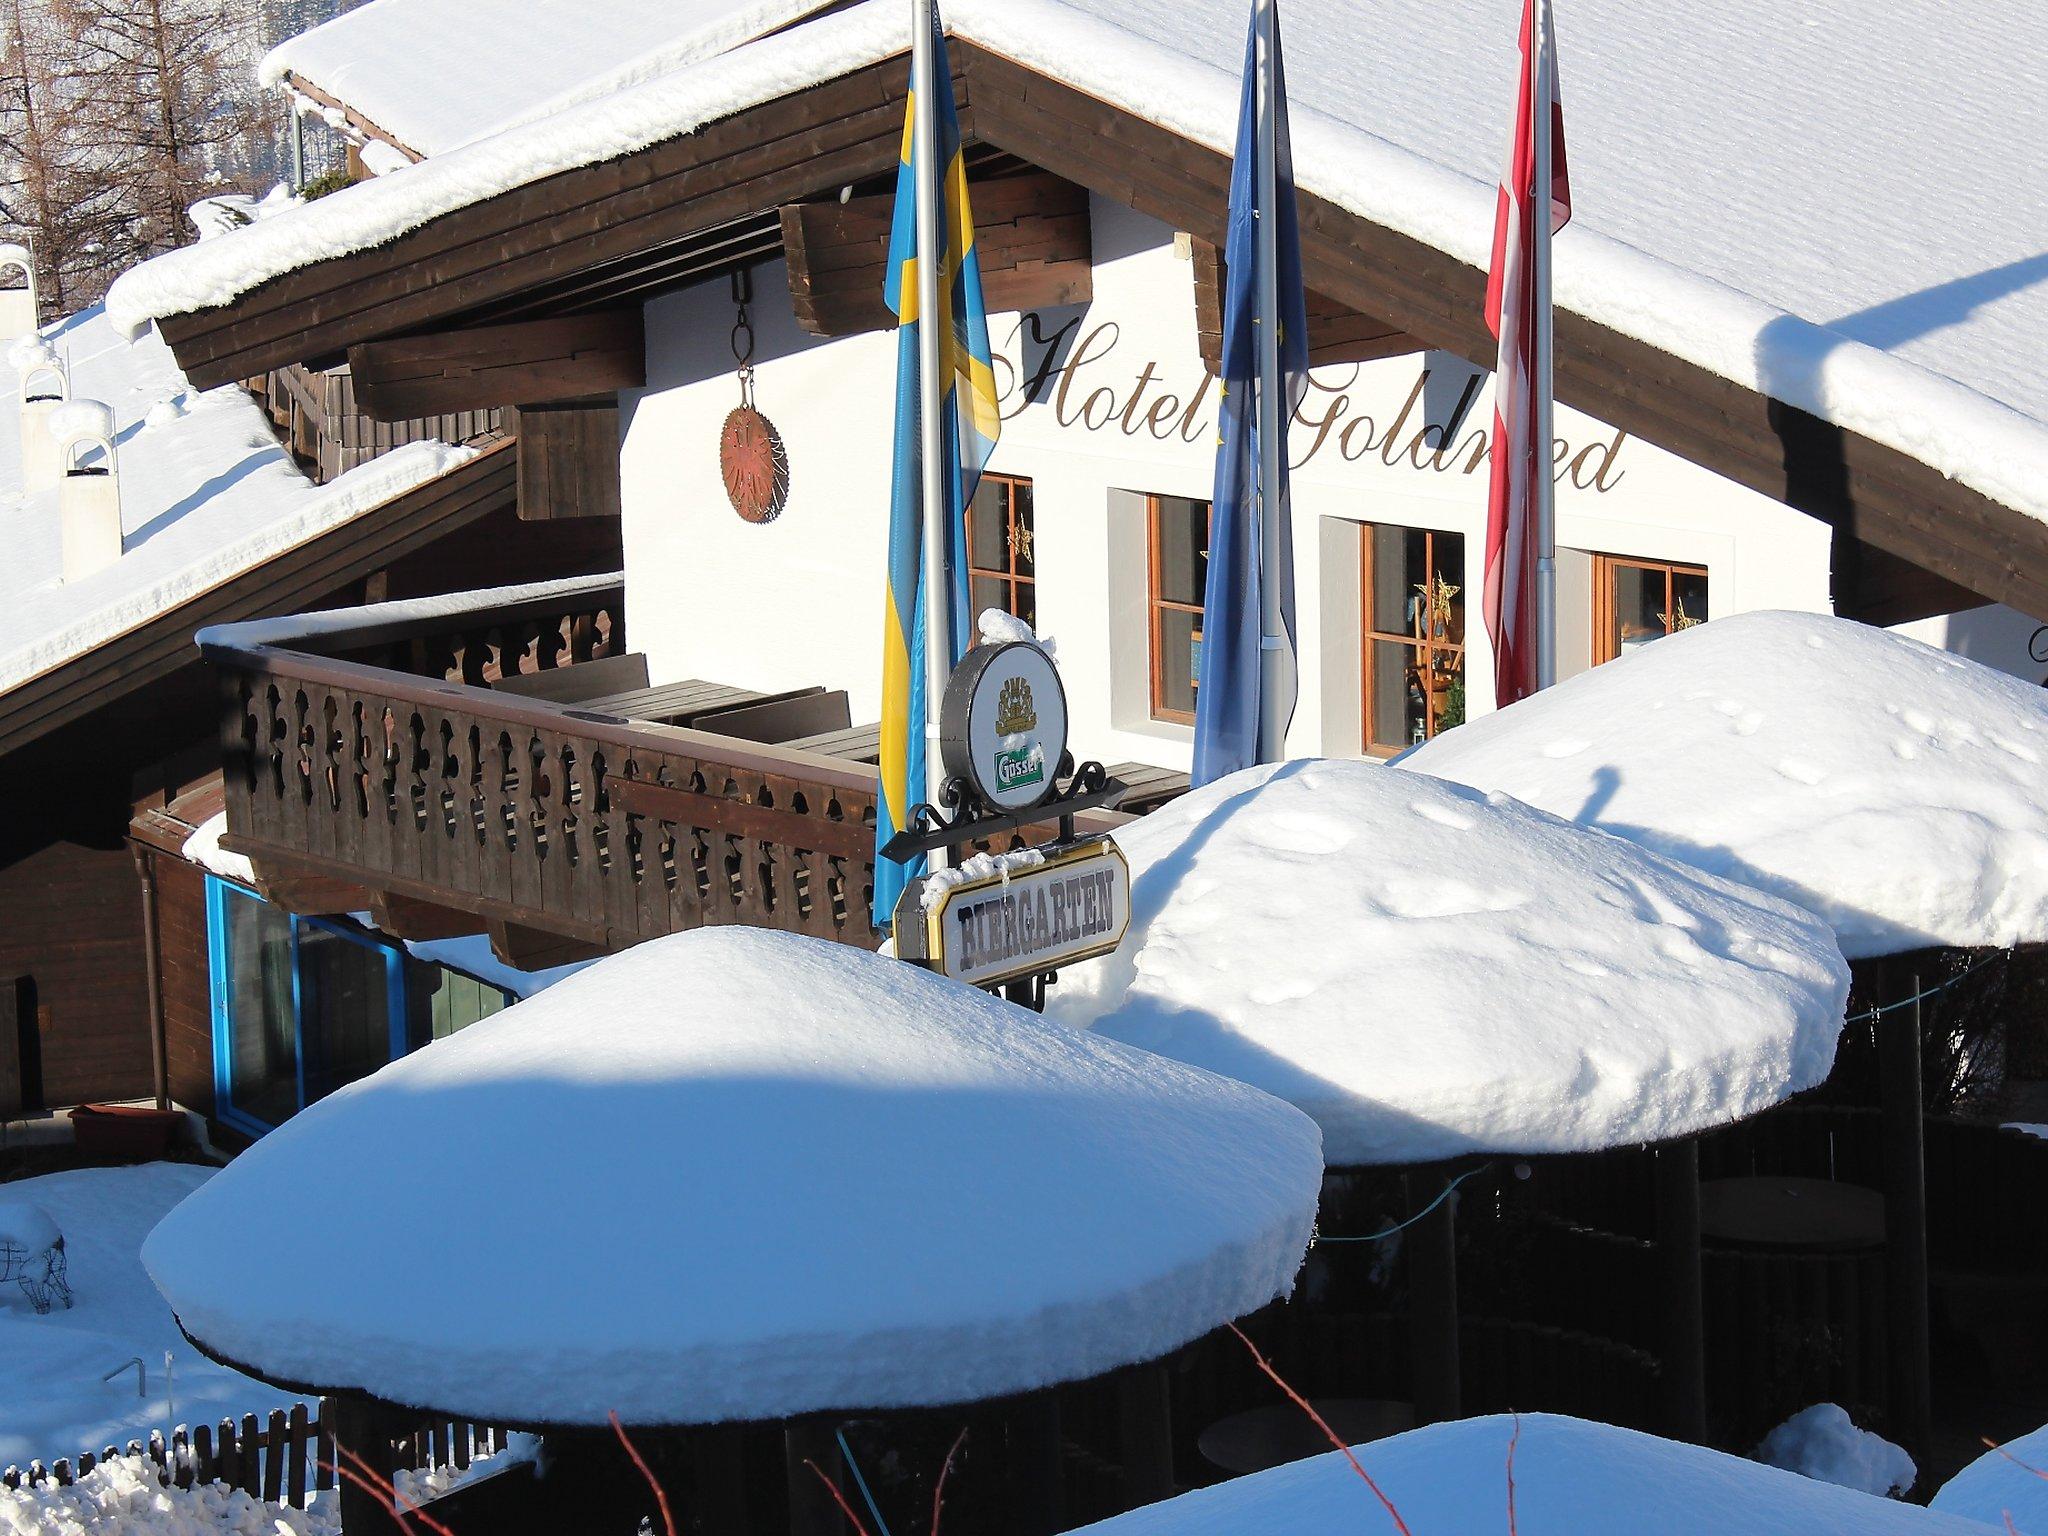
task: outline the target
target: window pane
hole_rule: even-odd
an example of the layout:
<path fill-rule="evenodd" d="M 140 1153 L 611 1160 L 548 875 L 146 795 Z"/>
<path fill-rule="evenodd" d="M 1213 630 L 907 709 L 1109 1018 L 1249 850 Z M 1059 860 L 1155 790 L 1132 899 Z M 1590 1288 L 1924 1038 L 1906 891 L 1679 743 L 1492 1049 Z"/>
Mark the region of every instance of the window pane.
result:
<path fill-rule="evenodd" d="M 301 927 L 299 947 L 301 1035 L 305 1052 L 306 1100 L 309 1104 L 386 1064 L 391 1049 L 386 951 L 358 943 L 333 931 L 307 923 Z"/>
<path fill-rule="evenodd" d="M 968 522 L 968 544 L 970 565 L 985 570 L 1007 570 L 1008 515 L 1007 510 L 1009 485 L 1000 479 L 984 476 L 978 486 L 972 502 Z"/>
<path fill-rule="evenodd" d="M 506 996 L 501 990 L 458 972 L 434 966 L 429 973 L 433 990 L 432 1013 L 432 1038 L 442 1039 L 506 1007 Z"/>
<path fill-rule="evenodd" d="M 1035 629 L 1037 623 L 1035 609 L 1035 584 L 1028 581 L 1017 583 L 1014 595 L 1015 606 L 1014 610 L 1018 617 Z"/>
<path fill-rule="evenodd" d="M 1156 684 L 1155 707 L 1162 711 L 1191 714 L 1195 711 L 1195 692 L 1199 670 L 1199 616 L 1188 612 L 1163 608 L 1155 610 Z"/>
<path fill-rule="evenodd" d="M 970 578 L 970 592 L 973 615 L 978 619 L 980 614 L 990 608 L 1008 611 L 1008 583 L 996 578 L 977 575 Z"/>
<path fill-rule="evenodd" d="M 1386 749 L 1400 749 L 1422 740 L 1425 723 L 1422 693 L 1414 678 L 1414 649 L 1391 641 L 1373 640 L 1369 646 L 1371 718 L 1368 724 L 1368 746 Z"/>
<path fill-rule="evenodd" d="M 1012 569 L 1021 575 L 1031 576 L 1035 571 L 1035 528 L 1032 484 L 1027 479 L 1012 482 L 1013 511 L 1014 519 L 1011 537 Z"/>
<path fill-rule="evenodd" d="M 1702 572 L 1681 572 L 1674 572 L 1672 580 L 1674 604 L 1666 626 L 1672 631 L 1690 627 L 1709 619 L 1707 576 Z"/>
<path fill-rule="evenodd" d="M 1420 609 L 1418 588 L 1424 580 L 1425 533 L 1395 525 L 1377 525 L 1367 529 L 1372 542 L 1372 581 L 1370 628 L 1382 633 L 1413 634 Z"/>
<path fill-rule="evenodd" d="M 1439 532 L 1433 535 L 1428 581 L 1430 585 L 1431 635 L 1437 641 L 1454 645 L 1464 644 L 1466 592 L 1465 541 L 1461 534 Z"/>
<path fill-rule="evenodd" d="M 1157 597 L 1161 600 L 1199 606 L 1205 593 L 1209 503 L 1186 498 L 1164 496 L 1155 498 L 1154 536 L 1157 542 L 1155 553 L 1159 575 Z"/>
<path fill-rule="evenodd" d="M 1665 634 L 1665 573 L 1662 569 L 1648 570 L 1639 567 L 1617 564 L 1612 567 L 1614 574 L 1613 608 L 1615 629 L 1610 638 L 1613 651 L 1618 656 Z"/>
<path fill-rule="evenodd" d="M 232 1107 L 268 1125 L 280 1124 L 298 1110 L 298 1071 L 291 969 L 291 923 L 288 913 L 235 890 L 224 890 L 230 1097 Z"/>

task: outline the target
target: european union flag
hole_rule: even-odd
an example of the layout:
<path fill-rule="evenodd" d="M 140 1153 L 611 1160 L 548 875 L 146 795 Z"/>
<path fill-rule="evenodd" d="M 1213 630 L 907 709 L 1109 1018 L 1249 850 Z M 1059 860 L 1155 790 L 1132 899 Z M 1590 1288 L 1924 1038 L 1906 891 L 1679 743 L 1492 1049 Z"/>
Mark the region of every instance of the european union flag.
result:
<path fill-rule="evenodd" d="M 926 795 L 926 645 L 923 597 L 919 398 L 918 284 L 916 270 L 915 78 L 906 114 L 885 283 L 885 300 L 900 322 L 888 564 L 873 921 L 886 928 L 903 888 L 923 872 L 923 857 L 900 863 L 882 858 L 879 849 L 907 824 L 911 811 Z M 973 633 L 966 576 L 965 513 L 999 433 L 999 414 L 960 136 L 943 31 L 934 6 L 932 16 L 942 213 L 945 231 L 939 289 L 949 302 L 940 344 L 942 434 L 945 446 L 944 482 L 950 505 L 952 631 L 956 663 Z"/>
<path fill-rule="evenodd" d="M 1307 385 L 1307 328 L 1276 0 L 1253 0 L 1229 205 L 1222 347 L 1222 393 L 1204 607 L 1201 676 L 1197 697 L 1193 782 L 1199 785 L 1256 763 L 1279 759 L 1295 699 L 1293 559 L 1286 462 L 1286 429 Z M 1261 621 L 1270 606 L 1271 628 Z"/>

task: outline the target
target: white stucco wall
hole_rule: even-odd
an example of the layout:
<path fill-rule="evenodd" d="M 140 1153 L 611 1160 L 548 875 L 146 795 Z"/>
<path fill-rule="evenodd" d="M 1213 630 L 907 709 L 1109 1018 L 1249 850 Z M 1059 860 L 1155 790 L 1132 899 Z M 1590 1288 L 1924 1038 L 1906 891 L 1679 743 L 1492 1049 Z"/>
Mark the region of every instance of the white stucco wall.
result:
<path fill-rule="evenodd" d="M 648 387 L 622 394 L 622 467 L 629 631 L 658 679 L 703 676 L 769 690 L 818 683 L 850 690 L 856 720 L 878 713 L 883 556 L 889 491 L 895 336 L 884 332 L 824 344 L 795 329 L 779 263 L 755 274 L 756 402 L 784 434 L 791 461 L 791 496 L 776 523 L 751 527 L 731 510 L 718 479 L 718 428 L 740 398 L 730 346 L 733 300 L 722 280 L 647 305 Z M 1034 481 L 1039 628 L 1059 639 L 1077 753 L 1186 766 L 1190 731 L 1148 719 L 1142 502 L 1134 492 L 1208 497 L 1213 473 L 1214 391 L 1196 352 L 1192 274 L 1167 228 L 1111 202 L 1094 200 L 1095 299 L 1085 308 L 991 317 L 1006 419 L 991 469 Z M 1397 523 L 1463 533 L 1468 557 L 1468 696 L 1475 714 L 1491 700 L 1491 665 L 1477 611 L 1487 474 L 1473 450 L 1491 422 L 1491 388 L 1458 359 L 1430 354 L 1318 369 L 1292 440 L 1302 690 L 1289 747 L 1298 752 L 1348 753 L 1358 750 L 1357 521 Z M 1767 606 L 1827 611 L 1831 531 L 1823 524 L 1563 407 L 1556 422 L 1571 465 L 1557 498 L 1560 547 L 1705 565 L 1715 616 Z M 1566 670 L 1586 646 L 1588 561 L 1564 556 L 1561 611 Z M 1440 453 L 1443 420 L 1462 396 L 1470 403 L 1448 452 Z"/>

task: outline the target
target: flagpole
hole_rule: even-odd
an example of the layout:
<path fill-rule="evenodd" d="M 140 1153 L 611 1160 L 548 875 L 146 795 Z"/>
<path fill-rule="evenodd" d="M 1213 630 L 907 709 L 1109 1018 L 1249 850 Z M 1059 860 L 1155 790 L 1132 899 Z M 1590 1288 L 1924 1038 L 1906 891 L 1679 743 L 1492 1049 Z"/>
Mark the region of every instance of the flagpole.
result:
<path fill-rule="evenodd" d="M 950 309 L 942 298 L 940 278 L 945 237 L 941 211 L 941 181 L 945 168 L 938 165 L 938 85 L 934 71 L 934 0 L 913 0 L 912 73 L 919 377 L 920 482 L 923 529 L 920 587 L 923 593 L 926 634 L 925 719 L 912 725 L 926 731 L 926 783 L 922 788 L 924 801 L 939 806 L 945 776 L 938 736 L 938 714 L 953 662 L 950 504 L 945 479 L 941 327 L 950 323 Z M 932 869 L 945 866 L 944 850 L 928 856 Z"/>
<path fill-rule="evenodd" d="M 1278 567 L 1282 544 L 1280 482 L 1284 400 L 1281 382 L 1278 295 L 1276 210 L 1278 205 L 1275 76 L 1276 0 L 1256 0 L 1257 35 L 1256 106 L 1257 188 L 1256 192 L 1258 385 L 1254 414 L 1259 455 L 1258 491 L 1260 631 L 1261 635 L 1258 760 L 1276 761 L 1283 757 L 1288 708 L 1282 584 Z"/>
<path fill-rule="evenodd" d="M 1555 553 L 1552 290 L 1552 225 L 1553 133 L 1555 88 L 1554 45 L 1549 0 L 1535 0 L 1530 50 L 1533 177 L 1530 216 L 1534 219 L 1531 270 L 1533 325 L 1530 382 L 1534 406 L 1531 489 L 1536 561 L 1536 689 L 1545 689 L 1556 681 L 1556 557 Z"/>

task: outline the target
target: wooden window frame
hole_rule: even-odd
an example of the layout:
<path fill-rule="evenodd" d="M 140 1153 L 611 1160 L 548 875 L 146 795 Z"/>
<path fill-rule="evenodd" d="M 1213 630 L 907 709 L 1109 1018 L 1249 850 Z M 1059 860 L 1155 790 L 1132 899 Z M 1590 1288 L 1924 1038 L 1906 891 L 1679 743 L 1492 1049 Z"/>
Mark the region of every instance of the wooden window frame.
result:
<path fill-rule="evenodd" d="M 1193 640 L 1202 640 L 1203 603 L 1190 604 L 1161 596 L 1161 555 L 1160 518 L 1165 497 L 1154 493 L 1146 493 L 1146 533 L 1148 574 L 1147 613 L 1149 696 L 1151 718 L 1158 721 L 1193 726 L 1196 713 L 1171 708 L 1162 701 L 1164 677 L 1161 663 L 1163 651 L 1163 614 L 1173 612 L 1193 614 L 1195 622 Z M 1207 509 L 1202 558 L 1207 559 L 1209 539 L 1213 537 L 1214 503 L 1204 498 L 1176 496 L 1175 501 L 1200 501 Z M 1200 685 L 1198 680 L 1194 685 L 1198 695 Z"/>
<path fill-rule="evenodd" d="M 1407 749 L 1412 743 L 1384 744 L 1373 741 L 1374 701 L 1374 645 L 1379 642 L 1408 647 L 1412 656 L 1403 680 L 1413 677 L 1426 652 L 1457 656 L 1459 673 L 1463 674 L 1466 642 L 1439 642 L 1407 632 L 1380 631 L 1374 628 L 1374 533 L 1381 527 L 1396 527 L 1407 533 L 1420 533 L 1424 539 L 1424 571 L 1436 571 L 1436 542 L 1440 536 L 1459 537 L 1456 531 L 1392 524 L 1358 523 L 1360 586 L 1360 743 L 1362 755 L 1387 759 Z M 1438 734 L 1437 711 L 1433 693 L 1424 688 L 1425 741 Z M 1460 580 L 1461 592 L 1470 583 Z"/>
<path fill-rule="evenodd" d="M 984 472 L 980 477 L 981 486 L 993 484 L 1005 487 L 1004 531 L 1005 568 L 1000 569 L 977 566 L 973 559 L 973 501 L 972 497 L 963 511 L 962 525 L 971 607 L 975 578 L 997 581 L 1003 585 L 1005 611 L 1016 617 L 1019 588 L 1030 587 L 1033 598 L 1033 624 L 1036 620 L 1035 537 L 1035 497 L 1028 538 L 1034 542 L 1033 571 L 1025 574 L 1017 569 L 1018 555 L 1016 539 L 1018 520 L 1017 487 L 1032 487 L 1031 477 Z"/>
<path fill-rule="evenodd" d="M 1593 557 L 1593 603 L 1592 664 L 1597 665 L 1616 659 L 1621 654 L 1616 636 L 1615 573 L 1621 569 L 1634 569 L 1660 573 L 1664 579 L 1663 615 L 1666 635 L 1674 632 L 1670 627 L 1670 616 L 1675 608 L 1674 584 L 1678 577 L 1695 577 L 1708 584 L 1711 603 L 1711 582 L 1708 568 L 1703 565 L 1596 553 Z"/>

